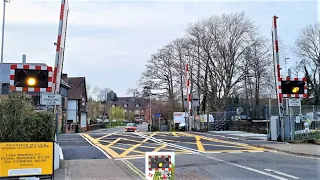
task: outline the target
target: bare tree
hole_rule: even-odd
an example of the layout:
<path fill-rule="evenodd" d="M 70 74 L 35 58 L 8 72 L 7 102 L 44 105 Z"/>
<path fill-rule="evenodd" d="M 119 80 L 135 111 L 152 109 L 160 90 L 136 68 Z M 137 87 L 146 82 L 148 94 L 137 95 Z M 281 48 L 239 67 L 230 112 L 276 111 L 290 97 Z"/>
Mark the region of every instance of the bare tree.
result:
<path fill-rule="evenodd" d="M 310 86 L 310 92 L 309 90 L 310 97 L 314 97 L 314 103 L 316 104 L 320 104 L 320 98 L 319 100 L 320 90 L 320 82 L 319 84 L 320 76 L 320 69 L 319 71 L 320 63 L 320 24 L 316 22 L 316 24 L 306 26 L 304 29 L 302 29 L 296 41 L 294 51 L 303 61 L 301 61 L 304 66 L 303 65 L 305 75 L 308 79 L 307 81 L 309 88 Z"/>
<path fill-rule="evenodd" d="M 99 91 L 99 87 L 98 86 L 92 87 L 90 83 L 86 83 L 86 88 L 88 99 L 89 101 L 93 101 L 94 100 L 94 96 L 96 96 Z"/>

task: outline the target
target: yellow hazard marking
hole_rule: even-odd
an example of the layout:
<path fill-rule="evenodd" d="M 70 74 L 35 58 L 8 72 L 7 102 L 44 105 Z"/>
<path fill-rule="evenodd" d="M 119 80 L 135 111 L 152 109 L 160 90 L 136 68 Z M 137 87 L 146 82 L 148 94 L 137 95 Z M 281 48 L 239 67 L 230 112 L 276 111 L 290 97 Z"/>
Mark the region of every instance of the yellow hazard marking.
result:
<path fill-rule="evenodd" d="M 196 140 L 196 144 L 199 151 L 204 152 L 205 150 L 201 142 L 201 140 L 200 136 L 195 136 Z"/>
<path fill-rule="evenodd" d="M 124 157 L 134 150 L 136 148 L 140 146 L 140 144 L 135 144 L 137 145 L 134 145 L 125 151 L 120 155 L 120 157 Z"/>
<path fill-rule="evenodd" d="M 142 141 L 141 142 L 141 143 L 145 143 L 146 142 L 152 137 L 158 133 L 159 132 L 155 132 L 150 135 L 151 136 L 145 137 L 147 138 Z"/>
<path fill-rule="evenodd" d="M 112 149 L 117 149 L 125 151 L 128 150 L 126 148 L 122 148 L 113 146 Z M 130 151 L 133 152 L 144 154 L 146 152 L 135 150 Z"/>
<path fill-rule="evenodd" d="M 116 139 L 109 144 L 108 143 L 107 147 L 111 147 L 112 146 L 122 139 L 123 138 L 118 138 Z"/>
<path fill-rule="evenodd" d="M 162 149 L 166 147 L 166 144 L 164 144 L 154 150 L 151 152 L 157 152 Z"/>
<path fill-rule="evenodd" d="M 172 135 L 176 137 L 179 137 L 176 132 L 172 132 Z"/>
<path fill-rule="evenodd" d="M 99 140 L 103 138 L 104 138 L 117 134 L 115 133 L 112 133 L 105 135 L 101 137 L 95 139 Z"/>
<path fill-rule="evenodd" d="M 99 141 L 91 137 L 90 135 L 82 133 L 84 134 L 81 134 L 95 145 L 97 146 L 113 157 L 114 157 L 114 158 L 119 156 L 119 154 L 114 151 L 106 146 L 102 145 Z"/>
<path fill-rule="evenodd" d="M 233 142 L 221 140 L 213 138 L 209 138 L 201 136 L 203 137 L 200 137 L 204 140 L 208 140 L 209 141 L 221 143 L 225 144 L 229 144 L 243 147 L 251 149 L 255 149 L 256 147 L 248 145 L 248 144 Z"/>
<path fill-rule="evenodd" d="M 128 161 L 124 159 L 121 161 L 129 167 L 129 168 L 143 179 L 145 179 L 145 174 L 142 172 L 131 163 Z"/>

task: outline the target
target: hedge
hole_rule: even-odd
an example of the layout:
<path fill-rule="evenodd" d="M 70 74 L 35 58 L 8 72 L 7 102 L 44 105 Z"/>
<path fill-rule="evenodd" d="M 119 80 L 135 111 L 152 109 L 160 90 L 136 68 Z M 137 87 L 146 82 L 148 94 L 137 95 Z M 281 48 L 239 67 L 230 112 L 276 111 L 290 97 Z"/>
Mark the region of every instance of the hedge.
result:
<path fill-rule="evenodd" d="M 33 110 L 32 102 L 29 96 L 23 93 L 16 93 L 8 95 L 8 97 L 0 101 L 0 142 L 45 142 L 54 141 L 55 127 L 55 121 L 53 112 L 42 111 L 38 112 Z"/>

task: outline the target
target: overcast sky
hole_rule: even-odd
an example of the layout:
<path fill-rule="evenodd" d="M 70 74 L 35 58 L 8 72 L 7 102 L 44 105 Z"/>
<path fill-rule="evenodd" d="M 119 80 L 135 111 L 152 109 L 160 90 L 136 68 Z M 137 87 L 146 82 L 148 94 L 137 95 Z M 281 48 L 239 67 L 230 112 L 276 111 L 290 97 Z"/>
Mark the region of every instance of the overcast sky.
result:
<path fill-rule="evenodd" d="M 318 5 L 316 0 L 310 1 L 305 0 L 301 1 L 222 1 L 159 1 L 155 2 L 151 0 L 145 1 L 118 1 L 101 0 L 97 1 L 73 0 L 69 2 L 70 8 L 65 57 L 64 72 L 71 76 L 85 76 L 88 82 L 93 86 L 97 85 L 103 88 L 111 88 L 120 96 L 125 96 L 127 88 L 134 87 L 144 69 L 145 64 L 151 54 L 177 37 L 183 36 L 189 23 L 211 15 L 216 15 L 244 10 L 247 14 L 260 28 L 261 34 L 269 38 L 273 14 L 279 16 L 278 23 L 278 33 L 285 45 L 289 47 L 293 45 L 299 30 L 306 25 L 317 21 L 317 9 Z M 7 7 L 4 54 L 4 62 L 10 63 L 21 62 L 21 54 L 27 54 L 27 62 L 43 62 L 53 66 L 55 58 L 55 48 L 54 43 L 57 39 L 60 5 L 61 0 L 11 0 Z M 297 60 L 292 53 L 287 52 L 286 56 L 291 58 L 291 62 Z"/>

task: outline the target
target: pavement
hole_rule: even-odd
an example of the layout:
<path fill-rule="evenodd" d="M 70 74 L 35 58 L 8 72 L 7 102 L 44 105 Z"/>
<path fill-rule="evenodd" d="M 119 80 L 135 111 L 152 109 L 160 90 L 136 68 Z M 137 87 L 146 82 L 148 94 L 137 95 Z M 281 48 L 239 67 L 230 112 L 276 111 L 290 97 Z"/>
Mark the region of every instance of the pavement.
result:
<path fill-rule="evenodd" d="M 143 179 L 145 168 L 145 152 L 175 152 L 176 166 L 175 175 L 175 179 L 247 179 L 251 180 L 270 179 L 287 180 L 298 179 L 315 180 L 320 178 L 320 159 L 293 155 L 273 150 L 270 148 L 284 149 L 288 148 L 292 151 L 309 151 L 309 153 L 319 153 L 317 145 L 309 146 L 299 146 L 262 140 L 234 139 L 235 135 L 219 134 L 212 132 L 207 133 L 185 132 L 145 132 L 148 126 L 144 124 L 138 127 L 138 132 L 131 133 L 123 131 L 123 126 L 116 129 L 109 129 L 59 137 L 64 155 L 66 169 L 65 179 Z"/>

